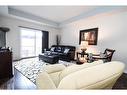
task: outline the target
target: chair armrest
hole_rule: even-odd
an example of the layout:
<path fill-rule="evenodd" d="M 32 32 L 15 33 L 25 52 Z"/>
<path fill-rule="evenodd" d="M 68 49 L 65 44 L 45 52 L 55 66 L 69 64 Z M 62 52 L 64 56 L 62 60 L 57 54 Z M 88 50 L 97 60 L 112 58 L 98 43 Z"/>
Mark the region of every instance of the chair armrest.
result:
<path fill-rule="evenodd" d="M 53 65 L 47 65 L 44 67 L 44 71 L 48 73 L 48 74 L 51 73 L 57 72 L 61 71 L 66 68 L 63 64 L 55 64 Z"/>
<path fill-rule="evenodd" d="M 38 89 L 55 89 L 56 87 L 54 83 L 51 79 L 49 75 L 45 72 L 41 72 L 43 73 L 40 73 L 36 79 L 36 84 Z"/>

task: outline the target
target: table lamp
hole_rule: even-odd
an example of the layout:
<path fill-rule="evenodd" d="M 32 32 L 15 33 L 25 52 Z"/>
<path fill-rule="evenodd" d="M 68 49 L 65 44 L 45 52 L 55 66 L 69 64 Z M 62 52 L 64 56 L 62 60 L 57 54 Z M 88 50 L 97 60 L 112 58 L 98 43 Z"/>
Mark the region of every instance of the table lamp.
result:
<path fill-rule="evenodd" d="M 82 53 L 85 53 L 86 49 L 87 51 L 88 41 L 81 41 L 80 47 L 82 51 Z"/>

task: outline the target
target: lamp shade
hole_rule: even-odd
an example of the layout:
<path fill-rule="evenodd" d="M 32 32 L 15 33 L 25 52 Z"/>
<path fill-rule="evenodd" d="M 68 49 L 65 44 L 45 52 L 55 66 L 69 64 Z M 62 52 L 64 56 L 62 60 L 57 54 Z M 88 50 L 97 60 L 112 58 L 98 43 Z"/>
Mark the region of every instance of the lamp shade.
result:
<path fill-rule="evenodd" d="M 88 45 L 88 41 L 81 41 L 80 47 L 82 48 L 80 49 L 86 49 L 86 48 Z"/>

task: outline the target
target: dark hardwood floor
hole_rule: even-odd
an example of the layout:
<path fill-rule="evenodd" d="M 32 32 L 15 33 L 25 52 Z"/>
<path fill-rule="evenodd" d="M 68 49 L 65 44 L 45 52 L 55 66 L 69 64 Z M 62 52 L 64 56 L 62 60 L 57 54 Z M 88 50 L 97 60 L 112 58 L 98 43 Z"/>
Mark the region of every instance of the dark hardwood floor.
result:
<path fill-rule="evenodd" d="M 36 85 L 24 76 L 17 70 L 15 68 L 14 72 L 14 76 L 10 79 L 1 79 L 0 82 L 0 89 L 17 90 L 15 89 L 20 90 L 35 90 L 36 89 Z M 117 81 L 113 87 L 113 89 L 119 89 L 119 90 L 123 89 L 127 89 L 127 74 L 125 73 L 123 73 L 119 79 Z"/>
<path fill-rule="evenodd" d="M 127 74 L 125 73 L 123 73 L 119 79 L 118 79 L 113 87 L 113 89 L 118 89 L 122 90 L 123 89 L 127 90 Z"/>
<path fill-rule="evenodd" d="M 8 78 L 0 80 L 0 89 L 7 89 L 9 90 L 13 89 L 12 90 L 18 89 L 21 90 L 19 89 L 26 90 L 31 90 L 29 89 L 33 90 L 36 89 L 36 85 L 24 76 L 18 71 L 18 70 L 14 69 L 14 76 L 10 79 L 6 79 Z"/>

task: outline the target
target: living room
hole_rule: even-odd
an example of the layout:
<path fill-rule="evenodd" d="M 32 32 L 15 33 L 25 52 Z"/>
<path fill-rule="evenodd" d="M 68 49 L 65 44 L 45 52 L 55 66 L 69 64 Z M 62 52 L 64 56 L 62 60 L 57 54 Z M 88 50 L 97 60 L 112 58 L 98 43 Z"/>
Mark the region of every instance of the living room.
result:
<path fill-rule="evenodd" d="M 81 51 L 81 43 L 80 39 L 82 35 L 81 35 L 80 31 L 87 31 L 97 29 L 96 40 L 96 42 L 92 45 L 87 44 L 87 48 L 85 48 L 85 52 L 95 54 L 99 54 L 105 51 L 105 49 L 109 49 L 116 50 L 115 51 L 112 57 L 112 61 L 119 61 L 125 64 L 124 74 L 126 75 L 127 71 L 126 60 L 127 62 L 126 55 L 126 39 L 127 41 L 126 34 L 126 29 L 127 7 L 125 6 L 0 6 L 0 27 L 9 28 L 9 30 L 6 34 L 6 47 L 12 48 L 11 49 L 13 55 L 13 59 L 11 59 L 15 62 L 23 61 L 23 62 L 20 63 L 27 64 L 27 61 L 23 60 L 33 60 L 28 62 L 34 62 L 39 63 L 39 62 L 28 57 L 33 57 L 38 59 L 39 54 L 42 54 L 42 52 L 46 48 L 51 48 L 52 45 L 56 45 L 58 44 L 64 46 L 65 46 L 66 49 L 68 46 L 74 46 L 75 48 L 75 55 L 72 59 L 71 62 L 65 61 L 60 61 L 60 63 L 62 63 L 66 66 L 67 66 L 71 65 L 77 61 L 77 55 L 76 57 L 77 52 Z M 47 42 L 44 38 L 44 40 L 38 40 L 42 46 L 39 50 L 40 46 L 39 47 L 33 49 L 41 51 L 37 52 L 35 50 L 35 55 L 29 56 L 25 56 L 30 54 L 24 53 L 25 57 L 21 54 L 23 54 L 22 48 L 23 48 L 21 43 L 23 42 L 22 37 L 21 39 L 22 30 L 26 32 L 32 31 L 38 31 L 36 32 L 42 31 L 44 36 L 47 31 L 49 36 L 45 39 L 48 39 Z M 122 85 L 124 84 L 123 90 L 124 89 L 126 89 L 126 81 L 122 81 Z M 56 64 L 46 64 L 45 67 L 58 65 Z M 40 85 L 41 81 L 39 79 L 39 86 L 45 85 L 46 87 L 47 82 L 46 84 L 42 83 L 42 85 Z M 76 65 L 81 68 L 80 69 L 83 67 L 81 63 L 80 65 Z M 60 65 L 59 63 L 58 68 L 65 68 L 63 67 L 59 67 Z M 8 88 L 11 89 L 15 89 L 17 88 L 15 87 L 13 88 Z M 42 63 L 45 60 L 41 59 Z M 86 61 L 83 65 L 87 64 L 87 62 Z M 56 39 L 60 41 L 57 43 Z M 126 76 L 125 75 L 124 80 L 126 80 Z M 7 89 L 5 86 L 3 89 Z M 50 90 L 53 87 L 49 87 Z M 15 69 L 16 68 L 14 64 L 13 64 Z M 118 87 L 120 90 L 122 88 Z M 19 68 L 17 64 L 16 66 Z M 94 89 L 98 89 L 100 88 L 96 88 Z M 44 76 L 40 77 L 43 78 Z M 20 87 L 18 88 L 17 89 L 20 89 Z M 40 42 L 43 41 L 45 42 Z M 36 41 L 35 44 L 37 43 Z M 31 33 L 32 36 L 32 32 Z"/>

